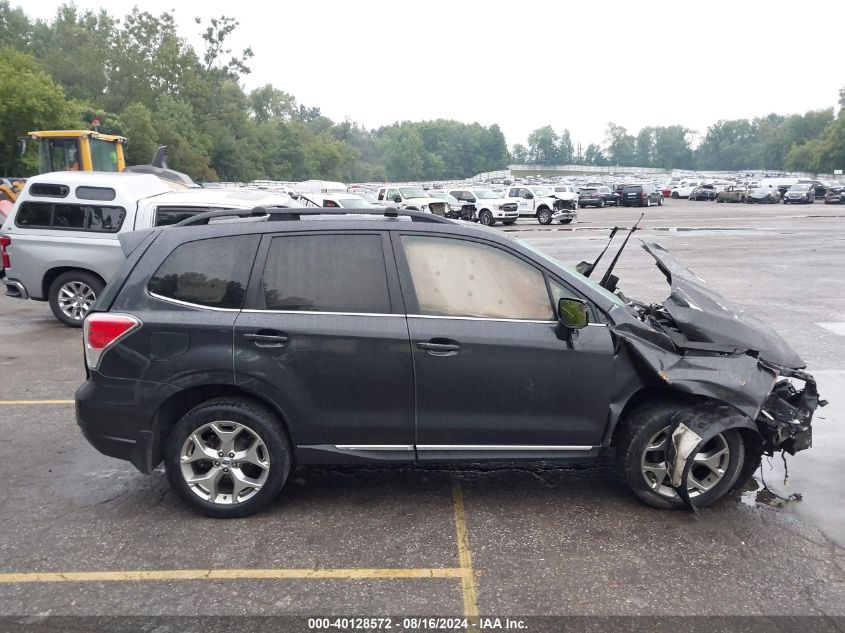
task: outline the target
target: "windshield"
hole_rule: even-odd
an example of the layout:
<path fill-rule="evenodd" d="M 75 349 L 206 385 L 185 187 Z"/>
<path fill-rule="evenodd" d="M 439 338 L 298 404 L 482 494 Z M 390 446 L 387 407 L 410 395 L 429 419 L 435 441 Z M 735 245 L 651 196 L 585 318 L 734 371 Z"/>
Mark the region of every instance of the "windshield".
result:
<path fill-rule="evenodd" d="M 498 196 L 494 193 L 490 191 L 484 190 L 473 190 L 473 194 L 480 199 L 496 199 Z"/>
<path fill-rule="evenodd" d="M 550 189 L 543 187 L 535 187 L 533 190 L 535 196 L 542 197 L 550 197 L 554 194 Z"/>
<path fill-rule="evenodd" d="M 610 300 L 615 304 L 624 308 L 627 305 L 618 296 L 604 288 L 590 278 L 586 277 L 569 266 L 561 263 L 543 251 L 534 247 L 527 242 L 514 236 L 508 236 L 513 240 L 550 263 L 564 269 L 590 288 L 604 297 Z"/>
<path fill-rule="evenodd" d="M 811 185 L 801 183 L 803 184 L 796 184 L 791 186 L 790 189 L 792 191 L 806 191 L 811 188 Z"/>
<path fill-rule="evenodd" d="M 399 187 L 399 190 L 405 198 L 425 198 L 430 197 L 422 188 L 418 187 Z"/>
<path fill-rule="evenodd" d="M 355 197 L 357 198 L 343 198 L 337 200 L 341 207 L 345 208 L 360 209 L 366 209 L 376 207 L 377 205 L 372 204 L 363 198 Z"/>

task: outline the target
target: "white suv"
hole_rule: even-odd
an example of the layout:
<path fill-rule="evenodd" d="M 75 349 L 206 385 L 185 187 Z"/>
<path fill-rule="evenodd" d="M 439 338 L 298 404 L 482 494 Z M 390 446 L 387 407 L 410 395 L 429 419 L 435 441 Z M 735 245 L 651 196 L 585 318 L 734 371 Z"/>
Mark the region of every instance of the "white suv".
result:
<path fill-rule="evenodd" d="M 480 224 L 491 226 L 500 221 L 507 226 L 515 223 L 519 216 L 518 208 L 516 203 L 504 199 L 494 192 L 484 189 L 464 188 L 450 190 L 451 195 L 460 201 L 473 204 L 476 208 L 476 216 Z"/>
<path fill-rule="evenodd" d="M 569 208 L 568 201 L 558 199 L 550 189 L 543 186 L 529 185 L 508 188 L 505 199 L 511 202 L 517 202 L 519 217 L 535 217 L 541 225 L 548 225 L 555 219 L 564 224 L 570 223 L 577 218 L 577 210 Z"/>
<path fill-rule="evenodd" d="M 415 210 L 445 216 L 446 206 L 445 201 L 430 197 L 420 186 L 403 186 L 393 185 L 379 188 L 377 196 L 378 203 L 384 206 L 395 206 L 401 209 Z"/>

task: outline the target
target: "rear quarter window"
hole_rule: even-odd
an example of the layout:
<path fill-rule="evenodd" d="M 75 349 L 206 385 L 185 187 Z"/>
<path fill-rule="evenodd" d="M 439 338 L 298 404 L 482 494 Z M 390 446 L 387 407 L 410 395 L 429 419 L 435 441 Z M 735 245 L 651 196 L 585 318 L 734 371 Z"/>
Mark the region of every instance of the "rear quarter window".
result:
<path fill-rule="evenodd" d="M 174 300 L 200 306 L 229 309 L 241 309 L 249 277 L 260 235 L 245 235 L 201 240 L 183 243 L 174 249 L 157 270 L 148 283 L 148 289 L 150 293 L 161 298 Z"/>

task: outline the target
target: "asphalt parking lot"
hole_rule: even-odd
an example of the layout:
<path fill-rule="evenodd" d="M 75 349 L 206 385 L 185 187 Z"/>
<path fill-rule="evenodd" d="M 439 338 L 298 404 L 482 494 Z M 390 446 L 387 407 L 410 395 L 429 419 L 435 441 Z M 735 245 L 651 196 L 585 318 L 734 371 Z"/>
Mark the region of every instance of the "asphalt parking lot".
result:
<path fill-rule="evenodd" d="M 163 472 L 145 477 L 128 464 L 99 455 L 79 434 L 73 415 L 72 394 L 84 377 L 80 333 L 57 324 L 46 304 L 0 298 L 0 433 L 0 459 L 5 480 L 0 507 L 0 615 L 52 615 L 447 615 L 845 615 L 845 502 L 840 454 L 845 438 L 845 206 L 736 205 L 668 200 L 664 206 L 649 208 L 636 238 L 661 242 L 724 295 L 775 326 L 806 360 L 830 405 L 817 413 L 814 448 L 789 460 L 790 485 L 785 488 L 782 462 L 764 463 L 763 474 L 772 490 L 784 496 L 799 491 L 804 499 L 780 503 L 753 489 L 738 493 L 697 515 L 644 508 L 617 480 L 608 464 L 562 468 L 542 465 L 441 468 L 336 468 L 297 470 L 272 510 L 246 519 L 223 521 L 196 516 L 170 493 Z M 596 257 L 611 226 L 630 227 L 639 209 L 583 209 L 576 225 L 543 227 L 524 219 L 507 230 L 570 264 Z M 640 299 L 663 300 L 669 287 L 634 238 L 616 269 L 623 293 Z"/>

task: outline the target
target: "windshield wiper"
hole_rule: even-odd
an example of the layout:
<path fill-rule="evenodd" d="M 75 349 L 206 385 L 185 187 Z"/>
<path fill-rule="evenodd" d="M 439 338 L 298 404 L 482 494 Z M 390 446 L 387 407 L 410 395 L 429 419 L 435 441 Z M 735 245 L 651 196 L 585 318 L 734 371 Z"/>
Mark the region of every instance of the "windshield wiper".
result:
<path fill-rule="evenodd" d="M 611 274 L 631 236 L 638 228 L 638 226 L 645 214 L 643 212 L 638 220 L 630 230 L 624 241 L 601 280 L 600 285 L 612 293 L 615 289 L 619 278 Z"/>
<path fill-rule="evenodd" d="M 592 273 L 608 249 L 615 235 L 619 230 L 618 226 L 614 226 L 610 234 L 608 242 L 605 247 L 592 264 L 582 260 L 576 267 L 576 271 L 587 277 Z"/>

